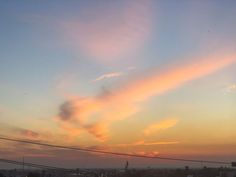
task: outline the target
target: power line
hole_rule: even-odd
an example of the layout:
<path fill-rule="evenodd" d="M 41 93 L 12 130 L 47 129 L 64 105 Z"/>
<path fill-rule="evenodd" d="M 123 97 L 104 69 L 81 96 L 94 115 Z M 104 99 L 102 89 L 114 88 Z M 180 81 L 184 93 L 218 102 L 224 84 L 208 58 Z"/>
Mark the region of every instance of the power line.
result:
<path fill-rule="evenodd" d="M 191 159 L 179 158 L 175 158 L 159 156 L 150 156 L 144 155 L 132 154 L 116 152 L 107 151 L 90 149 L 86 148 L 82 148 L 76 147 L 67 146 L 52 144 L 38 142 L 27 140 L 12 138 L 0 136 L 0 139 L 3 140 L 17 142 L 28 144 L 30 144 L 44 146 L 55 148 L 72 150 L 85 152 L 89 152 L 96 153 L 113 155 L 118 156 L 136 157 L 141 158 L 158 159 L 162 160 L 181 161 L 185 162 L 202 163 L 219 164 L 226 165 L 230 165 L 231 163 L 232 162 L 220 161 L 203 160 Z"/>
<path fill-rule="evenodd" d="M 21 165 L 24 163 L 25 167 L 26 166 L 37 168 L 51 170 L 67 170 L 69 169 L 62 168 L 51 166 L 44 165 L 32 163 L 27 162 L 13 161 L 15 160 L 4 159 L 0 158 L 0 162 L 6 163 L 10 164 Z"/>

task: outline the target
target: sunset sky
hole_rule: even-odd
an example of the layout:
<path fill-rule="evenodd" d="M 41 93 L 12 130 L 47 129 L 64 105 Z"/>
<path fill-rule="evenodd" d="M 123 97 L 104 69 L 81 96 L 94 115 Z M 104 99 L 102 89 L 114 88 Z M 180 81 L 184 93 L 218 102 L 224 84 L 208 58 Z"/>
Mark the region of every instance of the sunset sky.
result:
<path fill-rule="evenodd" d="M 230 0 L 223 1 L 217 0 L 183 0 L 179 1 L 151 0 L 81 0 L 61 1 L 55 0 L 47 1 L 13 0 L 9 1 L 1 0 L 0 5 L 0 135 L 56 144 L 143 155 L 230 161 L 236 160 L 236 13 L 236 1 Z M 24 156 L 26 161 L 71 167 L 123 167 L 126 160 L 131 161 L 130 165 L 143 167 L 150 166 L 182 166 L 186 163 L 112 156 L 101 154 L 91 154 L 14 143 L 0 140 L 0 155 L 5 158 L 19 160 Z"/>

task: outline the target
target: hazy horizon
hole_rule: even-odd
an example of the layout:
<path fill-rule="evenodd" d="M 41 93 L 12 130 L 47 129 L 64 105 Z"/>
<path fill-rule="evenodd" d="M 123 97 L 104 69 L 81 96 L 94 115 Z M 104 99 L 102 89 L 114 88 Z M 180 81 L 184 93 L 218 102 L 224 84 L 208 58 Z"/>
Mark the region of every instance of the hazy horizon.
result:
<path fill-rule="evenodd" d="M 1 0 L 0 6 L 0 135 L 17 138 L 68 146 L 74 146 L 97 150 L 152 156 L 223 161 L 231 162 L 236 160 L 236 24 L 236 1 L 230 0 L 223 1 L 217 0 L 196 1 L 132 0 L 109 1 L 83 0 L 77 1 L 55 0 L 40 2 L 25 0 L 21 1 L 13 0 L 9 1 Z M 30 162 L 60 166 L 88 168 L 99 167 L 117 167 L 122 168 L 128 159 L 131 166 L 142 167 L 179 167 L 187 165 L 195 167 L 212 166 L 208 164 L 196 164 L 181 162 L 125 157 L 93 153 L 77 152 L 0 140 L 0 154 L 1 158 L 21 160 L 23 157 Z"/>

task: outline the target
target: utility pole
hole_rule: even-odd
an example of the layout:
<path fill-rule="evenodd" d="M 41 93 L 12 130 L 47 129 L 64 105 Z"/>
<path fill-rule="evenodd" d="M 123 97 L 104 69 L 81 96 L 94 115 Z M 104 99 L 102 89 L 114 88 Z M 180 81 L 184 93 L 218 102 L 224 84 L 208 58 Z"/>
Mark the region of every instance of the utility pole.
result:
<path fill-rule="evenodd" d="M 24 173 L 25 168 L 24 165 L 25 167 L 24 157 L 23 155 L 23 159 L 22 168 Z"/>
<path fill-rule="evenodd" d="M 125 171 L 129 170 L 128 169 L 129 163 L 127 160 L 125 166 Z"/>

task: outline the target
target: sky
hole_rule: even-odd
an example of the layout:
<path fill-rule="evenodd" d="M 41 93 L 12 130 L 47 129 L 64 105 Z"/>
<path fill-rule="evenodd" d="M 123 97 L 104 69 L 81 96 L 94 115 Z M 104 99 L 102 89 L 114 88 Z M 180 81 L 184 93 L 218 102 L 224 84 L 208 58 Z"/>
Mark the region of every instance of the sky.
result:
<path fill-rule="evenodd" d="M 232 161 L 236 159 L 236 30 L 236 1 L 204 0 L 197 1 L 131 0 L 109 1 L 105 0 L 55 1 L 15 1 L 0 0 L 0 135 L 42 142 L 110 151 L 142 155 Z M 0 155 L 5 158 L 19 160 L 24 156 L 26 161 L 42 163 L 49 165 L 87 168 L 98 167 L 124 167 L 126 159 L 130 161 L 130 165 L 134 167 L 173 167 L 187 165 L 185 163 L 122 157 L 100 154 L 76 152 L 3 141 L 0 140 Z"/>

